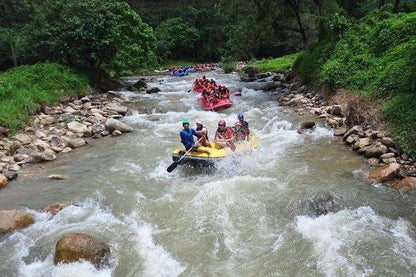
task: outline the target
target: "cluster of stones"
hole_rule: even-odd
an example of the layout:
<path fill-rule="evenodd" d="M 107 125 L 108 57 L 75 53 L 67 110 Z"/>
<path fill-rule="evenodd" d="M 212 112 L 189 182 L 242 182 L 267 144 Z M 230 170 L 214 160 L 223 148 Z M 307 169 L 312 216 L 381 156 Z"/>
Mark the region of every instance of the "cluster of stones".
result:
<path fill-rule="evenodd" d="M 7 181 L 16 178 L 21 167 L 29 163 L 34 163 L 52 161 L 56 159 L 58 153 L 67 153 L 88 143 L 90 140 L 110 135 L 117 136 L 123 133 L 132 131 L 132 128 L 118 120 L 127 114 L 132 112 L 124 105 L 123 100 L 115 96 L 115 92 L 110 92 L 106 94 L 85 96 L 79 99 L 77 98 L 71 100 L 67 99 L 63 100 L 59 105 L 50 107 L 43 107 L 42 112 L 34 116 L 30 126 L 26 128 L 25 132 L 15 135 L 10 138 L 6 137 L 0 140 L 0 188 L 7 185 Z"/>
<path fill-rule="evenodd" d="M 411 190 L 416 189 L 416 163 L 410 158 L 406 154 L 402 153 L 397 145 L 393 140 L 388 132 L 377 130 L 365 129 L 361 126 L 346 126 L 345 105 L 328 105 L 328 103 L 321 94 L 313 92 L 305 86 L 301 86 L 297 83 L 290 83 L 286 81 L 286 77 L 282 74 L 277 74 L 272 78 L 272 82 L 267 83 L 261 88 L 266 91 L 274 91 L 279 93 L 279 105 L 294 107 L 296 112 L 301 115 L 307 113 L 316 114 L 319 118 L 323 118 L 328 126 L 334 130 L 334 135 L 342 138 L 346 145 L 348 145 L 359 154 L 364 156 L 368 164 L 377 168 L 369 173 L 369 181 L 372 183 L 382 183 L 399 190 Z M 307 122 L 300 127 L 300 131 L 314 127 L 314 122 Z"/>

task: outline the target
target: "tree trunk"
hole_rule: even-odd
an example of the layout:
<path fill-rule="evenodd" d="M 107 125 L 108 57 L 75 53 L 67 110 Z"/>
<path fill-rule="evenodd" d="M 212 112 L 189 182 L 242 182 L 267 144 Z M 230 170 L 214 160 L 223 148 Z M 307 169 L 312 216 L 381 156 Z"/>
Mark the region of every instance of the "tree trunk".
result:
<path fill-rule="evenodd" d="M 296 9 L 295 12 L 296 18 L 299 28 L 300 34 L 301 32 L 302 39 L 304 46 L 305 50 L 308 46 L 308 41 L 305 30 L 302 24 L 301 19 L 299 12 L 299 9 Z"/>
<path fill-rule="evenodd" d="M 11 57 L 13 64 L 14 67 L 17 67 L 18 66 L 16 52 L 15 54 L 15 49 L 13 37 L 12 33 L 10 31 L 9 41 L 10 45 Z"/>
<path fill-rule="evenodd" d="M 401 1 L 402 0 L 395 0 L 394 8 L 393 9 L 393 13 L 398 13 Z"/>
<path fill-rule="evenodd" d="M 325 30 L 325 28 L 323 22 L 324 15 L 323 2 L 322 0 L 313 0 L 317 8 L 319 17 L 318 22 L 318 26 L 319 36 L 320 38 L 324 36 Z"/>
<path fill-rule="evenodd" d="M 378 8 L 382 8 L 385 4 L 385 0 L 379 0 L 378 7 Z"/>

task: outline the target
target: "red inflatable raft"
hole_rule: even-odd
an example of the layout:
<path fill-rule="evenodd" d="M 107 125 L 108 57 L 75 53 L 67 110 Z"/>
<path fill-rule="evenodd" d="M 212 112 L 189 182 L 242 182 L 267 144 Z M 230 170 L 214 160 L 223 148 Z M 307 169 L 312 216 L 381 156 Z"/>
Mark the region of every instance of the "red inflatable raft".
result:
<path fill-rule="evenodd" d="M 193 90 L 194 92 L 201 93 L 203 92 L 204 88 L 195 88 L 194 86 Z"/>
<path fill-rule="evenodd" d="M 231 99 L 229 98 L 224 98 L 220 99 L 217 103 L 214 103 L 206 101 L 202 96 L 200 99 L 201 102 L 204 106 L 205 110 L 210 111 L 215 111 L 231 107 L 233 103 Z"/>

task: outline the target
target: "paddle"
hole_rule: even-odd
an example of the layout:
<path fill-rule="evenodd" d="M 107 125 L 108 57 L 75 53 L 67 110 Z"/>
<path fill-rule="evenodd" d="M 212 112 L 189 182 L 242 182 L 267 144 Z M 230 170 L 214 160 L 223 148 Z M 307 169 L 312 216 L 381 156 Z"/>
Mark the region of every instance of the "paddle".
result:
<path fill-rule="evenodd" d="M 167 170 L 169 173 L 173 171 L 177 167 L 180 162 L 193 148 L 192 147 L 184 153 L 180 159 L 172 163 L 167 169 Z M 199 139 L 198 139 L 197 143 L 199 143 L 202 138 L 202 137 Z"/>

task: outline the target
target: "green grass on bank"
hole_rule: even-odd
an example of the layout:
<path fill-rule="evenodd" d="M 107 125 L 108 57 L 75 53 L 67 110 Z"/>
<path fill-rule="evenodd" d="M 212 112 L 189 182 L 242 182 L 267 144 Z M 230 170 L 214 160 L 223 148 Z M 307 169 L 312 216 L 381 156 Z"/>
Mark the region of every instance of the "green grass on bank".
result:
<path fill-rule="evenodd" d="M 356 24 L 352 24 L 336 38 L 329 38 L 320 42 L 309 50 L 299 55 L 294 65 L 295 71 L 308 83 L 323 85 L 328 85 L 334 89 L 339 88 L 345 88 L 367 97 L 380 104 L 380 114 L 396 140 L 405 151 L 416 158 L 416 140 L 415 136 L 416 120 L 416 12 L 392 14 L 389 7 L 384 10 L 377 10 L 368 14 Z"/>
<path fill-rule="evenodd" d="M 276 73 L 280 72 L 284 72 L 292 67 L 296 59 L 299 55 L 301 53 L 297 53 L 273 59 L 269 59 L 255 60 L 249 62 L 248 66 L 257 66 L 261 72 L 276 72 Z"/>
<path fill-rule="evenodd" d="M 231 73 L 237 70 L 237 61 L 230 61 L 232 62 L 227 62 L 221 63 L 221 66 L 225 74 L 226 73 Z"/>
<path fill-rule="evenodd" d="M 0 125 L 8 127 L 14 132 L 24 127 L 33 113 L 43 104 L 53 104 L 58 103 L 63 96 L 80 94 L 85 92 L 90 81 L 90 76 L 83 70 L 54 63 L 39 63 L 34 65 L 17 67 L 0 73 Z"/>

